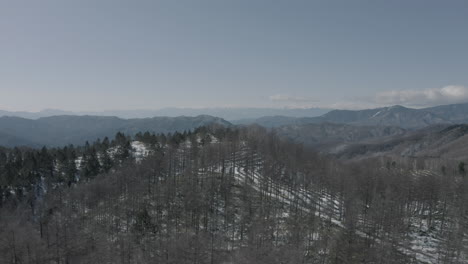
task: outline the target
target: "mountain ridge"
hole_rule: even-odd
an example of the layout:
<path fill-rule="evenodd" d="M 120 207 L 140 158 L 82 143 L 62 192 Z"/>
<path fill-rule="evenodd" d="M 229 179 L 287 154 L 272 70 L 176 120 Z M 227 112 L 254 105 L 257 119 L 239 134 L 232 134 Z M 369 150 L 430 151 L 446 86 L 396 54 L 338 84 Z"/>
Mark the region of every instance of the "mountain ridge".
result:
<path fill-rule="evenodd" d="M 295 117 L 300 117 L 307 116 L 311 117 L 315 116 L 319 116 L 331 110 L 330 109 L 322 108 L 265 108 L 243 107 L 235 107 L 231 108 L 225 107 L 199 108 L 183 108 L 169 107 L 154 110 L 146 109 L 122 110 L 87 111 L 66 111 L 58 109 L 47 109 L 37 112 L 31 112 L 21 111 L 13 112 L 0 110 L 0 116 L 14 116 L 32 119 L 38 119 L 43 117 L 47 117 L 61 115 L 67 115 L 84 116 L 88 115 L 97 116 L 116 116 L 124 119 L 145 118 L 160 116 L 174 117 L 183 116 L 192 116 L 207 115 L 220 117 L 229 121 L 238 120 L 250 120 L 270 115 L 281 115 Z"/>
<path fill-rule="evenodd" d="M 443 124 L 447 124 L 468 123 L 468 103 L 444 105 L 439 106 L 419 109 L 405 107 L 400 105 L 370 109 L 356 110 L 333 110 L 321 116 L 315 117 L 297 117 L 275 116 L 266 116 L 259 118 L 242 122 L 233 122 L 236 124 L 250 124 L 255 123 L 267 127 L 278 127 L 286 125 L 293 125 L 315 123 L 335 123 L 370 126 L 396 126 L 407 129 L 418 129 L 434 125 Z"/>

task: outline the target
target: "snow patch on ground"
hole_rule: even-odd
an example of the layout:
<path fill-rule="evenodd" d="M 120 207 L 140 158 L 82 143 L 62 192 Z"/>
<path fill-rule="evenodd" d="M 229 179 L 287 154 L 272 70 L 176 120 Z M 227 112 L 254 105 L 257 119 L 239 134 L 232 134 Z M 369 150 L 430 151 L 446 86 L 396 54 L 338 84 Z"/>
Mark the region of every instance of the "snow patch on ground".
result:
<path fill-rule="evenodd" d="M 371 118 L 373 118 L 377 116 L 382 112 L 380 111 L 378 111 L 378 112 L 374 114 Z"/>
<path fill-rule="evenodd" d="M 133 155 L 136 160 L 138 162 L 147 157 L 150 153 L 150 151 L 146 145 L 142 142 L 138 141 L 132 141 L 131 144 L 133 152 Z"/>

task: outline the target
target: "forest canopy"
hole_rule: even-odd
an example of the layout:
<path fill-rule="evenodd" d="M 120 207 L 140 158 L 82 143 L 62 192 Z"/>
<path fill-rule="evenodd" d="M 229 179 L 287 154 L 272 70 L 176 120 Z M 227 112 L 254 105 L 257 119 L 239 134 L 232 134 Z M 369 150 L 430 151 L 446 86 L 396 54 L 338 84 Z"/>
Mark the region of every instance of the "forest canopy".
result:
<path fill-rule="evenodd" d="M 466 263 L 468 250 L 466 241 L 468 198 L 464 164 L 460 163 L 406 158 L 395 159 L 382 157 L 346 162 L 322 155 L 302 145 L 283 139 L 261 127 L 226 128 L 221 126 L 208 126 L 181 133 L 163 134 L 139 133 L 132 137 L 119 133 L 112 139 L 106 138 L 80 146 L 47 149 L 1 148 L 0 153 L 0 263 L 7 263 L 424 263 L 438 261 L 442 263 Z"/>

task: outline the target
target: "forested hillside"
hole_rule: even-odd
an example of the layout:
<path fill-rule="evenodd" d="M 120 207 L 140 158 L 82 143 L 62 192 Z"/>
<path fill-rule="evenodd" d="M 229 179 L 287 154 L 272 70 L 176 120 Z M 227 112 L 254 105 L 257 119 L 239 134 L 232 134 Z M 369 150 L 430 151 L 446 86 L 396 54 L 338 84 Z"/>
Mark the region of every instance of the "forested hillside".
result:
<path fill-rule="evenodd" d="M 364 140 L 345 143 L 344 141 L 332 146 L 335 148 L 328 148 L 329 152 L 334 150 L 334 156 L 343 159 L 359 159 L 372 156 L 415 157 L 413 158 L 468 161 L 468 125 L 463 124 L 461 125 L 440 125 L 414 131 L 409 131 L 391 136 L 378 138 L 374 140 Z M 323 149 L 327 152 L 327 147 Z"/>
<path fill-rule="evenodd" d="M 82 146 L 35 150 L 25 148 L 1 149 L 0 154 L 1 207 L 0 212 L 0 263 L 298 263 L 467 263 L 468 187 L 465 164 L 453 161 L 437 162 L 407 158 L 393 159 L 379 158 L 344 164 L 316 153 L 299 144 L 286 141 L 260 127 L 232 128 L 214 126 L 198 128 L 193 132 L 166 134 L 139 133 L 133 139 L 119 132 L 113 140 L 106 139 Z"/>

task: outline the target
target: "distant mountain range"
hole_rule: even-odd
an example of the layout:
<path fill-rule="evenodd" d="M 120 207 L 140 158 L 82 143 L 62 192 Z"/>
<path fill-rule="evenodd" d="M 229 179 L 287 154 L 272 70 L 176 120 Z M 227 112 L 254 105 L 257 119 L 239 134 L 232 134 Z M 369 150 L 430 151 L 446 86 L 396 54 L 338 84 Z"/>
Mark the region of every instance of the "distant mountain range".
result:
<path fill-rule="evenodd" d="M 333 110 L 319 117 L 301 117 L 303 118 L 280 116 L 267 116 L 245 122 L 233 122 L 236 124 L 246 124 L 255 123 L 267 127 L 277 127 L 287 125 L 296 125 L 316 123 L 336 123 L 357 125 L 366 126 L 391 126 L 409 129 L 416 129 L 439 124 L 451 124 L 468 123 L 468 103 L 460 104 L 446 105 L 428 108 L 418 109 L 407 108 L 402 106 L 396 106 L 362 110 Z"/>
<path fill-rule="evenodd" d="M 437 124 L 449 124 L 468 123 L 468 103 L 461 104 L 445 105 L 420 109 L 416 109 L 399 106 L 395 106 L 361 110 L 331 110 L 318 108 L 296 109 L 254 108 L 166 108 L 158 110 L 128 110 L 93 112 L 73 112 L 50 109 L 35 113 L 29 112 L 14 112 L 0 111 L 0 116 L 12 116 L 30 119 L 37 119 L 45 117 L 70 115 L 81 116 L 87 115 L 96 116 L 113 116 L 125 119 L 148 118 L 164 116 L 168 117 L 210 115 L 221 118 L 238 125 L 257 124 L 267 127 L 277 127 L 287 125 L 295 125 L 315 123 L 338 123 L 371 126 L 395 126 L 410 129 L 416 129 Z"/>
<path fill-rule="evenodd" d="M 395 126 L 405 128 L 419 128 L 437 124 L 448 124 L 452 123 L 452 120 L 440 116 L 426 109 L 413 109 L 400 106 L 394 106 L 382 108 L 356 111 L 342 110 L 334 110 L 320 117 L 311 119 L 316 122 L 325 122 L 342 123 L 360 125 L 385 126 Z M 450 117 L 450 113 L 446 113 L 445 116 Z"/>
<path fill-rule="evenodd" d="M 29 119 L 36 119 L 44 117 L 56 116 L 63 115 L 75 115 L 75 113 L 73 112 L 60 110 L 52 109 L 46 109 L 39 112 L 16 111 L 14 111 L 16 112 L 0 110 L 0 117 L 6 116 L 11 117 L 19 117 Z"/>
<path fill-rule="evenodd" d="M 310 146 L 323 153 L 330 154 L 346 159 L 370 157 L 377 155 L 388 155 L 418 157 L 429 157 L 453 159 L 468 159 L 468 103 L 440 106 L 422 109 L 414 109 L 397 106 L 355 111 L 345 110 L 334 110 L 319 117 L 305 118 L 297 118 L 277 116 L 263 117 L 253 121 L 257 124 L 275 129 L 278 134 L 284 137 Z"/>
<path fill-rule="evenodd" d="M 86 140 L 90 141 L 107 136 L 112 138 L 118 131 L 130 134 L 148 131 L 158 133 L 167 133 L 177 131 L 192 130 L 197 127 L 216 123 L 226 126 L 256 124 L 270 128 L 275 128 L 277 132 L 285 137 L 314 146 L 320 146 L 325 153 L 339 153 L 350 146 L 359 144 L 361 152 L 368 148 L 371 152 L 380 147 L 369 141 L 383 142 L 391 138 L 402 138 L 417 132 L 428 134 L 435 127 L 444 128 L 457 124 L 468 124 L 468 103 L 464 104 L 447 105 L 421 109 L 414 109 L 401 106 L 396 106 L 362 110 L 334 110 L 320 116 L 310 117 L 302 117 L 275 115 L 251 119 L 245 119 L 229 122 L 222 118 L 208 115 L 169 117 L 135 118 L 126 119 L 110 116 L 94 116 L 60 115 L 68 112 L 57 110 L 47 110 L 37 113 L 17 112 L 13 114 L 26 116 L 29 118 L 6 116 L 0 117 L 0 146 L 18 146 L 22 145 L 36 147 L 44 145 L 51 146 L 59 146 L 69 144 L 83 144 Z M 275 109 L 279 111 L 287 111 L 291 114 L 312 114 L 316 109 Z M 266 109 L 255 109 L 257 114 L 270 111 Z M 11 112 L 0 112 L 0 115 L 7 115 Z M 41 117 L 41 115 L 54 115 L 49 117 Z M 250 110 L 243 109 L 251 114 Z"/>
<path fill-rule="evenodd" d="M 278 115 L 292 117 L 313 117 L 323 115 L 331 109 L 313 108 L 230 108 L 164 108 L 157 110 L 121 110 L 90 112 L 75 112 L 52 109 L 48 109 L 38 112 L 12 112 L 0 110 L 0 116 L 12 116 L 32 119 L 36 119 L 44 117 L 67 115 L 72 115 L 113 116 L 126 119 L 139 118 L 148 118 L 160 116 L 174 117 L 183 116 L 192 116 L 207 115 L 219 117 L 229 121 L 236 120 L 240 120 L 244 123 L 260 117 Z"/>
<path fill-rule="evenodd" d="M 48 146 L 60 146 L 70 144 L 83 144 L 87 141 L 92 141 L 98 138 L 112 137 L 119 131 L 131 135 L 141 132 L 168 133 L 170 132 L 192 130 L 198 127 L 205 125 L 217 124 L 227 126 L 232 125 L 223 119 L 204 115 L 206 116 L 188 117 L 160 117 L 137 119 L 123 119 L 115 117 L 91 116 L 57 116 L 41 118 L 35 120 L 16 117 L 0 117 L 0 146 L 26 146 L 37 147 L 45 145 Z"/>

